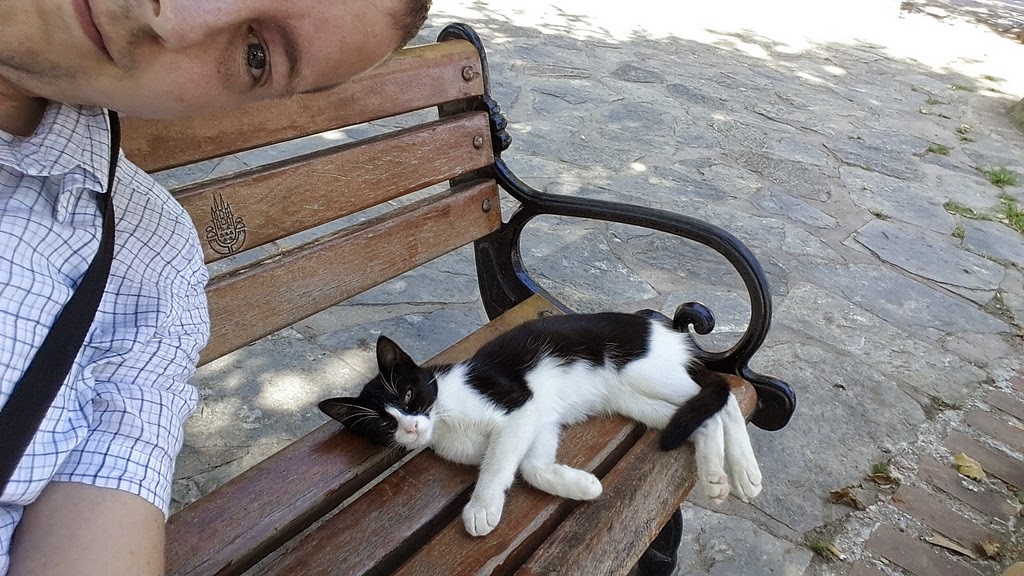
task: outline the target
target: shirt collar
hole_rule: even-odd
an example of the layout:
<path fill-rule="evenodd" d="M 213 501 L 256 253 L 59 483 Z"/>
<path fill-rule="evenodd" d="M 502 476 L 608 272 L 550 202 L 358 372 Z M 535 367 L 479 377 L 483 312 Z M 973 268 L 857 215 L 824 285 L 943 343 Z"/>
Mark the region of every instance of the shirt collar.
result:
<path fill-rule="evenodd" d="M 27 137 L 12 136 L 0 130 L 0 163 L 10 166 L 26 175 L 39 176 L 49 176 L 69 173 L 78 168 L 83 169 L 101 188 L 106 186 L 110 157 L 110 132 L 106 114 L 102 108 L 70 105 L 52 101 L 46 108 L 43 119 L 33 134 Z"/>

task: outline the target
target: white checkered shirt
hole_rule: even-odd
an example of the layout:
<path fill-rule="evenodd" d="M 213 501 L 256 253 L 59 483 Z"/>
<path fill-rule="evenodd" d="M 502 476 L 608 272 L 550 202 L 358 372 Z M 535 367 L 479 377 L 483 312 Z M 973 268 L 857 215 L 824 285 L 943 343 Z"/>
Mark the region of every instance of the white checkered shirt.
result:
<path fill-rule="evenodd" d="M 167 513 L 175 459 L 183 441 L 182 425 L 197 403 L 196 390 L 188 383 L 210 330 L 205 294 L 207 274 L 193 222 L 170 194 L 145 173 L 122 157 L 119 162 L 113 194 L 116 226 L 115 253 L 106 290 L 92 326 L 68 376 L 0 500 L 0 576 L 8 570 L 10 540 L 24 508 L 33 502 L 49 481 L 75 482 L 123 490 L 139 495 Z M 20 139 L 0 131 L 0 407 L 5 403 L 58 314 L 80 282 L 99 245 L 102 219 L 96 197 L 107 185 L 110 134 L 106 116 L 102 109 L 51 104 L 34 136 Z"/>

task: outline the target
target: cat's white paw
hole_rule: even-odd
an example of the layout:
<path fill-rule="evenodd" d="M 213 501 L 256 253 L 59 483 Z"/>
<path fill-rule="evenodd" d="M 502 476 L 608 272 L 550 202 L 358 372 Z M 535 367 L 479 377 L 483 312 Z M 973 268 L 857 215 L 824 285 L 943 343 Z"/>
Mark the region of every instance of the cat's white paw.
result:
<path fill-rule="evenodd" d="M 467 532 L 473 536 L 483 536 L 490 533 L 497 525 L 501 517 L 504 500 L 504 496 L 479 496 L 475 493 L 463 511 L 463 519 Z"/>
<path fill-rule="evenodd" d="M 569 477 L 566 486 L 564 497 L 576 500 L 592 500 L 597 498 L 603 492 L 603 487 L 600 481 L 597 477 L 590 473 L 580 470 L 570 468 L 567 470 L 572 473 Z"/>
<path fill-rule="evenodd" d="M 759 495 L 762 489 L 762 476 L 756 461 L 744 463 L 735 463 L 730 467 L 731 471 L 731 480 L 735 495 L 745 502 Z"/>
<path fill-rule="evenodd" d="M 710 473 L 702 477 L 702 482 L 705 494 L 715 503 L 720 504 L 726 499 L 730 492 L 729 477 L 723 472 Z"/>

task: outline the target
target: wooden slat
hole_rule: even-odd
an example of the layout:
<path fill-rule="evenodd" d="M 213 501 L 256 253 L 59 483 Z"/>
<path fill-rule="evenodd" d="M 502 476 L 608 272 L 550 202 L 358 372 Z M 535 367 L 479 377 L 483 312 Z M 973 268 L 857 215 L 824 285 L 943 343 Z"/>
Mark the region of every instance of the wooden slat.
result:
<path fill-rule="evenodd" d="M 379 448 L 353 436 L 333 422 L 328 422 L 227 483 L 211 494 L 190 505 L 169 520 L 167 527 L 166 574 L 178 576 L 240 573 L 339 504 L 385 470 L 397 459 L 397 454 L 389 460 Z"/>
<path fill-rule="evenodd" d="M 477 475 L 477 468 L 444 462 L 432 452 L 424 451 L 302 540 L 297 546 L 283 554 L 261 572 L 265 576 L 344 574 L 348 576 L 390 574 L 398 564 L 442 527 L 457 524 L 459 529 L 449 528 L 449 532 L 463 531 L 460 515 Z M 573 453 L 575 461 L 591 469 L 602 467 L 607 470 L 636 439 L 636 424 L 621 418 L 593 419 L 574 428 L 566 436 L 567 451 Z M 558 502 L 529 488 L 517 486 L 510 493 L 506 513 L 536 512 L 551 505 L 550 513 L 540 518 L 524 516 L 517 522 L 508 522 L 510 529 L 501 533 L 513 537 L 522 530 L 519 524 L 534 521 L 555 526 L 557 508 L 570 508 L 574 503 L 567 501 Z M 485 545 L 473 551 L 485 554 L 489 543 L 499 544 L 506 539 L 492 534 L 486 538 L 472 540 L 468 535 L 455 544 L 460 547 Z M 440 574 L 467 574 L 450 565 L 444 569 L 445 558 L 440 558 Z M 413 574 L 427 574 L 413 566 Z"/>
<path fill-rule="evenodd" d="M 452 41 L 401 50 L 384 64 L 332 90 L 270 102 L 259 102 L 227 112 L 218 112 L 183 120 L 166 121 L 124 118 L 122 147 L 128 158 L 146 171 L 153 172 L 325 131 L 344 127 L 482 94 L 483 86 L 479 56 L 471 44 L 465 41 Z M 469 81 L 465 79 L 463 70 L 468 67 Z"/>
<path fill-rule="evenodd" d="M 661 452 L 658 443 L 659 431 L 649 431 L 608 475 L 605 482 L 606 490 L 601 497 L 576 509 L 517 573 L 524 576 L 535 576 L 551 574 L 579 575 L 600 574 L 611 576 L 628 574 L 642 554 L 689 492 L 696 480 L 692 442 L 670 453 Z M 749 416 L 756 402 L 756 395 L 750 383 L 732 376 L 730 383 L 744 414 Z"/>
<path fill-rule="evenodd" d="M 555 574 L 576 575 L 600 574 L 610 576 L 628 574 L 646 548 L 695 484 L 696 478 L 692 443 L 687 443 L 668 458 L 661 454 L 658 447 L 659 431 L 652 430 L 647 432 L 630 452 L 608 475 L 606 481 L 609 485 L 594 506 L 581 506 L 567 519 L 516 574 L 527 576 Z"/>
<path fill-rule="evenodd" d="M 177 576 L 241 573 L 363 487 L 368 481 L 383 472 L 399 455 L 388 458 L 380 448 L 350 434 L 334 422 L 328 422 L 173 516 L 167 525 L 167 574 Z M 539 296 L 534 296 L 485 325 L 472 336 L 457 343 L 435 358 L 432 362 L 453 362 L 468 358 L 487 340 L 529 319 L 558 312 L 556 307 Z"/>
<path fill-rule="evenodd" d="M 414 576 L 485 575 L 509 574 L 525 560 L 579 503 L 575 501 L 554 497 L 519 482 L 510 489 L 502 519 L 495 531 L 482 538 L 475 538 L 466 533 L 461 516 L 448 523 L 439 534 L 395 572 L 396 576 Z M 571 427 L 563 434 L 558 461 L 574 467 L 589 470 L 601 477 L 636 441 L 644 431 L 643 427 L 620 417 L 595 419 L 581 425 Z"/>
<path fill-rule="evenodd" d="M 207 291 L 212 328 L 210 342 L 201 355 L 201 363 L 207 362 L 311 315 L 485 235 L 500 226 L 497 191 L 493 179 L 468 183 L 351 227 L 322 239 L 212 280 Z"/>
<path fill-rule="evenodd" d="M 253 248 L 466 173 L 494 162 L 490 146 L 473 146 L 474 137 L 486 142 L 490 139 L 486 113 L 477 111 L 350 145 L 319 151 L 221 179 L 204 182 L 176 192 L 175 197 L 190 214 L 202 239 L 213 226 L 213 208 L 229 205 L 231 224 L 240 217 L 246 228 L 244 240 L 230 252 Z M 215 241 L 203 240 L 206 263 L 226 257 L 229 251 Z"/>

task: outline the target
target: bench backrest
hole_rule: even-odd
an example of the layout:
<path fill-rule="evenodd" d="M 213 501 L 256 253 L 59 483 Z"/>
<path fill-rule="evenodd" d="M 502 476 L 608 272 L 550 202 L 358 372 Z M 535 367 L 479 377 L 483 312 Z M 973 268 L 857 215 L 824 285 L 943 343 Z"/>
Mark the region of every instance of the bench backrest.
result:
<path fill-rule="evenodd" d="M 498 229 L 501 223 L 496 183 L 491 179 L 464 177 L 494 162 L 487 113 L 470 111 L 350 142 L 171 190 L 195 222 L 208 264 L 454 179 L 460 184 L 212 277 L 208 289 L 212 334 L 200 362 L 208 362 L 329 307 Z M 458 107 L 458 102 L 479 99 L 485 90 L 479 53 L 469 41 L 455 40 L 402 50 L 384 64 L 336 89 L 182 121 L 124 120 L 123 146 L 127 157 L 149 173 L 437 106 Z"/>

